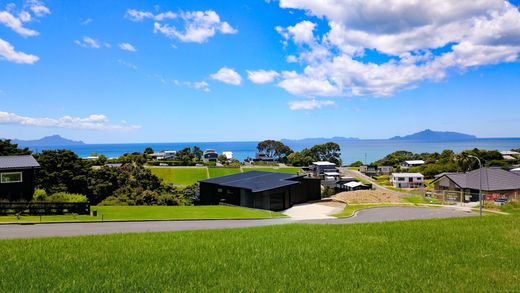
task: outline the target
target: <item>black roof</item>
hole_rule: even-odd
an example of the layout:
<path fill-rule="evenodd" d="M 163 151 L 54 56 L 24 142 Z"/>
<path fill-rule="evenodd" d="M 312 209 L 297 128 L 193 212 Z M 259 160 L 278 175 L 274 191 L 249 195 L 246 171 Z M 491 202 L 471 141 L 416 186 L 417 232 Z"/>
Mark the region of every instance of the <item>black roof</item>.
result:
<path fill-rule="evenodd" d="M 251 190 L 253 192 L 259 192 L 282 187 L 298 184 L 298 182 L 290 179 L 302 178 L 306 175 L 301 175 L 286 173 L 275 172 L 259 171 L 254 171 L 250 171 L 219 177 L 198 181 L 205 183 L 211 183 L 229 187 L 233 187 L 247 189 Z"/>
<path fill-rule="evenodd" d="M 516 173 L 496 168 L 482 168 L 482 189 L 486 191 L 515 190 L 520 188 L 520 175 Z M 467 173 L 446 173 L 433 181 L 438 181 L 441 177 L 446 177 L 453 181 L 459 188 L 466 189 L 480 189 L 480 170 L 477 169 Z"/>
<path fill-rule="evenodd" d="M 0 156 L 0 169 L 20 169 L 35 168 L 39 168 L 40 166 L 33 156 L 31 155 L 20 155 L 18 156 Z"/>

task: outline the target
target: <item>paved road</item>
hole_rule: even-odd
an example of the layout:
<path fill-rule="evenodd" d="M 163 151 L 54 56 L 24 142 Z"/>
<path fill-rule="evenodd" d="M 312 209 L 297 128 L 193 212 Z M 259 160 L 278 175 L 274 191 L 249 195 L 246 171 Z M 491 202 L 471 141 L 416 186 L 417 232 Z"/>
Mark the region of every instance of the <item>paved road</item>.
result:
<path fill-rule="evenodd" d="M 297 221 L 288 218 L 276 219 L 254 220 L 221 220 L 199 221 L 159 221 L 137 222 L 115 222 L 93 223 L 67 223 L 57 224 L 13 225 L 0 225 L 0 239 L 25 238 L 51 237 L 56 236 L 72 236 L 102 234 L 120 233 L 143 232 L 155 232 L 235 228 L 251 227 L 293 223 L 330 224 L 345 224 L 389 221 L 438 218 L 462 217 L 475 215 L 451 208 L 394 207 L 385 207 L 362 210 L 354 217 L 343 219 L 328 219 Z"/>
<path fill-rule="evenodd" d="M 411 195 L 411 194 L 392 190 L 385 187 L 377 184 L 372 178 L 358 171 L 354 170 L 349 170 L 346 168 L 340 168 L 341 172 L 347 175 L 348 176 L 356 178 L 361 178 L 371 182 L 372 184 L 374 189 L 389 192 L 395 194 L 399 196 L 407 196 Z"/>

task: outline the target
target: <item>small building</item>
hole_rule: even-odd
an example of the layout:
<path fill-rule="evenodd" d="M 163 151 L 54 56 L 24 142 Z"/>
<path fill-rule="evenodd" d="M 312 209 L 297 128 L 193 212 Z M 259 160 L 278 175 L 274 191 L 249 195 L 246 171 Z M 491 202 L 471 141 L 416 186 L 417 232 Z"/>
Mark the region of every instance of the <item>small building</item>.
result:
<path fill-rule="evenodd" d="M 390 181 L 394 187 L 399 188 L 418 188 L 423 187 L 424 181 L 424 176 L 420 173 L 392 173 L 390 176 Z"/>
<path fill-rule="evenodd" d="M 436 191 L 454 191 L 463 192 L 465 198 L 469 201 L 478 201 L 480 187 L 482 186 L 482 190 L 486 200 L 494 200 L 500 198 L 520 198 L 520 174 L 498 168 L 482 168 L 482 176 L 479 169 L 464 173 L 445 173 L 437 177 L 432 183 Z"/>
<path fill-rule="evenodd" d="M 371 177 L 379 175 L 379 170 L 377 166 L 373 165 L 364 165 L 359 167 L 359 171 L 364 174 Z"/>
<path fill-rule="evenodd" d="M 32 199 L 35 188 L 35 171 L 41 167 L 32 155 L 22 155 L 20 156 L 0 156 L 0 199 L 11 201 L 29 201 Z"/>
<path fill-rule="evenodd" d="M 342 179 L 337 182 L 336 183 L 336 192 L 352 191 L 359 190 L 367 190 L 372 189 L 372 184 L 365 184 L 351 177 L 343 177 Z"/>
<path fill-rule="evenodd" d="M 153 161 L 154 160 L 172 160 L 176 158 L 176 151 L 161 151 L 161 152 L 149 154 Z"/>
<path fill-rule="evenodd" d="M 506 160 L 517 160 L 517 158 L 520 158 L 520 153 L 515 151 L 501 151 L 500 154 L 501 154 L 503 159 Z"/>
<path fill-rule="evenodd" d="M 205 205 L 215 205 L 221 203 L 254 208 L 278 211 L 289 208 L 295 204 L 321 199 L 321 193 L 320 180 L 307 177 L 304 175 L 274 172 L 256 171 L 245 172 L 203 180 L 200 181 L 200 204 Z"/>
<path fill-rule="evenodd" d="M 390 175 L 393 171 L 393 166 L 377 166 L 377 171 L 378 175 Z"/>
<path fill-rule="evenodd" d="M 227 159 L 227 160 L 231 161 L 233 158 L 233 152 L 229 151 L 226 151 L 222 152 L 222 156 L 223 154 Z"/>
<path fill-rule="evenodd" d="M 310 167 L 313 172 L 313 175 L 317 177 L 332 176 L 338 176 L 338 178 L 340 174 L 339 174 L 335 164 L 331 162 L 325 161 L 316 161 L 318 162 L 313 162 L 311 166 Z"/>
<path fill-rule="evenodd" d="M 218 154 L 215 150 L 211 149 L 208 149 L 203 152 L 203 161 L 207 163 L 208 162 L 217 162 L 218 158 Z"/>
<path fill-rule="evenodd" d="M 266 154 L 259 152 L 258 151 L 255 155 L 255 158 L 252 160 L 255 162 L 272 162 L 275 161 Z"/>
<path fill-rule="evenodd" d="M 408 168 L 420 166 L 425 164 L 425 161 L 423 160 L 408 160 L 401 163 L 401 169 L 408 169 Z"/>

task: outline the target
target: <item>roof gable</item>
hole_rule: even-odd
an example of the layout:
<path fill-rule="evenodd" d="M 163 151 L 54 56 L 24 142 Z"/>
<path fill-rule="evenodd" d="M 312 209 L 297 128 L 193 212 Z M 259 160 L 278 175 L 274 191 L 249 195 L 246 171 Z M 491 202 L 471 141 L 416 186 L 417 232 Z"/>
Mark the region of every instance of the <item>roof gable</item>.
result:
<path fill-rule="evenodd" d="M 39 163 L 36 160 L 32 155 L 20 155 L 18 156 L 0 156 L 0 169 L 19 169 L 38 168 L 40 167 Z"/>
<path fill-rule="evenodd" d="M 520 175 L 509 171 L 493 168 L 482 168 L 482 189 L 486 191 L 513 190 L 520 189 Z M 445 174 L 434 181 L 436 181 L 442 177 L 446 177 L 453 181 L 457 185 L 461 188 L 476 189 L 480 189 L 480 168 L 467 173 L 451 173 Z"/>
<path fill-rule="evenodd" d="M 299 175 L 295 174 L 274 172 L 258 171 L 249 171 L 245 172 L 224 176 L 198 181 L 204 183 L 209 183 L 218 184 L 224 186 L 248 189 L 254 192 L 259 192 L 267 190 L 291 185 L 298 184 L 298 182 L 290 179 L 302 178 L 306 175 Z"/>

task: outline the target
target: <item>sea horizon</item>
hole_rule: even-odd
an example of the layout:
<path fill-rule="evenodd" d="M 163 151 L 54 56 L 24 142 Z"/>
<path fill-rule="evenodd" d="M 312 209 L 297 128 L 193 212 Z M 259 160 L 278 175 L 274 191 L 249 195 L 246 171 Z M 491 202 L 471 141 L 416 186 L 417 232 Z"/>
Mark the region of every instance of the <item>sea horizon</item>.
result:
<path fill-rule="evenodd" d="M 479 138 L 470 140 L 454 140 L 432 141 L 377 139 L 354 139 L 334 141 L 326 139 L 322 142 L 333 141 L 339 144 L 341 148 L 341 158 L 346 165 L 356 161 L 367 163 L 374 162 L 395 151 L 404 150 L 416 153 L 430 152 L 440 152 L 446 149 L 450 149 L 456 152 L 475 148 L 501 151 L 520 148 L 520 138 Z M 49 149 L 69 149 L 81 157 L 87 157 L 94 153 L 112 158 L 119 157 L 125 153 L 142 152 L 145 148 L 150 147 L 155 151 L 170 150 L 179 150 L 183 148 L 197 146 L 203 149 L 214 149 L 219 153 L 226 151 L 232 151 L 235 158 L 241 161 L 249 157 L 255 157 L 256 147 L 259 141 L 220 141 L 218 142 L 200 142 L 126 143 L 87 143 L 75 145 L 32 145 L 27 147 L 37 153 Z M 293 151 L 298 151 L 311 147 L 315 144 L 297 140 L 290 140 L 285 142 Z"/>

